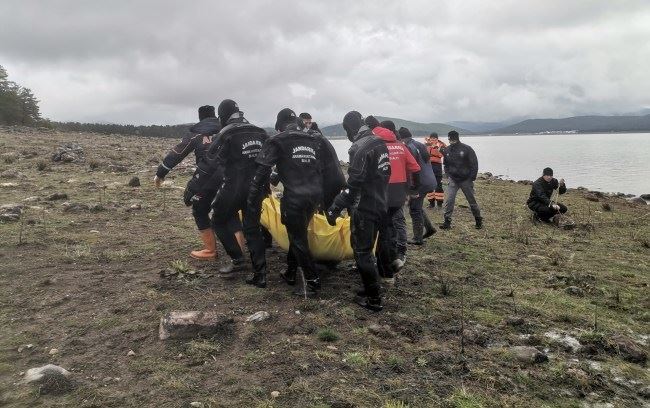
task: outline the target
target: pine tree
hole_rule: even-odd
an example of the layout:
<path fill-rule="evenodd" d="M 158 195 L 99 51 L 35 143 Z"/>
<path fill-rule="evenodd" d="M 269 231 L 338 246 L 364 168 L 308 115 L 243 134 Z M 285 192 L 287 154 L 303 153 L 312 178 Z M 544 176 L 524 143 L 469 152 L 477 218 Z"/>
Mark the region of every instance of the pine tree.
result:
<path fill-rule="evenodd" d="M 6 69 L 0 65 L 0 124 L 11 125 L 26 125 L 31 126 L 39 124 L 41 121 L 40 113 L 37 100 L 30 89 L 22 87 L 14 82 L 8 80 L 8 75 Z"/>

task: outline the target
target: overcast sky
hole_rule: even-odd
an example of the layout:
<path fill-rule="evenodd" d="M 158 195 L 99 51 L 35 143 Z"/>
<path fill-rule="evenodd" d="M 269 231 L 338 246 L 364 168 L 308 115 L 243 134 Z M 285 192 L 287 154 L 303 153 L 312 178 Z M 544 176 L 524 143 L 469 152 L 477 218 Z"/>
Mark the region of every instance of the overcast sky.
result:
<path fill-rule="evenodd" d="M 483 0 L 415 1 L 152 1 L 62 1 L 1 0 L 0 5 L 0 64 L 8 70 L 10 79 L 32 89 L 41 101 L 42 115 L 54 120 L 95 121 L 143 124 L 191 123 L 196 117 L 196 107 L 205 104 L 217 105 L 224 97 L 236 100 L 252 122 L 262 125 L 273 125 L 277 111 L 284 107 L 310 112 L 321 125 L 336 123 L 349 110 L 426 122 L 444 122 L 456 120 L 495 121 L 516 117 L 561 117 L 579 114 L 635 112 L 650 106 L 650 1 Z"/>

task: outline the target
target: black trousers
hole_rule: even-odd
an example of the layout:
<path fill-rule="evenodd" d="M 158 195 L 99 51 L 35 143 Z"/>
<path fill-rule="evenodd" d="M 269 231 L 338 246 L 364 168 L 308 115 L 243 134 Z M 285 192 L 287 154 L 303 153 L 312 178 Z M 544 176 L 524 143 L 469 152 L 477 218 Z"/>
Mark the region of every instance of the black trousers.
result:
<path fill-rule="evenodd" d="M 387 214 L 380 221 L 378 242 L 377 249 L 377 266 L 379 275 L 385 278 L 392 278 L 394 275 L 394 268 L 391 264 L 398 258 L 397 235 L 394 223 L 394 217 L 397 212 L 401 210 L 401 207 L 389 207 Z"/>
<path fill-rule="evenodd" d="M 441 207 L 444 200 L 444 193 L 442 180 L 443 176 L 442 169 L 442 163 L 431 163 L 432 169 L 434 174 L 436 178 L 437 184 L 433 194 L 429 193 L 428 195 L 430 203 L 438 202 Z"/>
<path fill-rule="evenodd" d="M 355 259 L 365 291 L 368 297 L 378 298 L 380 293 L 379 275 L 376 261 L 373 250 L 379 231 L 382 221 L 386 218 L 386 214 L 379 215 L 362 211 L 353 211 L 351 218 L 351 243 L 353 250 Z"/>
<path fill-rule="evenodd" d="M 532 203 L 528 205 L 531 210 L 534 211 L 539 219 L 545 222 L 549 222 L 552 217 L 558 213 L 562 214 L 566 213 L 568 209 L 565 205 L 561 203 L 557 203 L 560 208 L 558 211 L 549 206 L 541 203 Z"/>
<path fill-rule="evenodd" d="M 287 256 L 288 276 L 294 275 L 298 267 L 302 268 L 306 280 L 312 280 L 318 278 L 317 270 L 310 252 L 308 240 L 308 226 L 314 214 L 317 205 L 317 201 L 303 200 L 285 200 L 283 199 L 281 203 L 281 221 L 286 226 L 289 242 L 289 250 Z"/>
<path fill-rule="evenodd" d="M 216 194 L 216 190 L 212 190 L 204 193 L 203 197 L 198 201 L 194 201 L 192 204 L 192 214 L 198 229 L 203 230 L 207 229 L 211 227 L 210 217 L 211 205 L 214 198 Z"/>
<path fill-rule="evenodd" d="M 212 221 L 216 234 L 228 255 L 233 259 L 239 260 L 243 259 L 243 253 L 234 235 L 233 226 L 239 217 L 238 212 L 242 211 L 242 221 L 243 231 L 249 251 L 254 271 L 258 273 L 266 273 L 265 247 L 260 224 L 260 210 L 256 208 L 248 208 L 246 204 L 249 184 L 236 186 L 224 184 L 218 192 L 213 203 L 213 216 Z"/>
<path fill-rule="evenodd" d="M 412 220 L 413 238 L 416 241 L 422 241 L 425 229 L 428 232 L 434 229 L 423 207 L 423 203 L 425 198 L 425 194 L 421 194 L 416 198 L 409 198 L 408 204 L 409 208 L 409 213 Z"/>

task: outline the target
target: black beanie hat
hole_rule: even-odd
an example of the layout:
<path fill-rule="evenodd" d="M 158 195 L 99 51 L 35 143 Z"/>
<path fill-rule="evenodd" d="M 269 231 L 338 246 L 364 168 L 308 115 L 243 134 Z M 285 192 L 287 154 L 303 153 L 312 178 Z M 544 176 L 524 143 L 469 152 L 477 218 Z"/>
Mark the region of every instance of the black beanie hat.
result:
<path fill-rule="evenodd" d="M 283 132 L 290 123 L 296 123 L 296 115 L 294 111 L 289 108 L 284 108 L 277 114 L 275 126 L 275 130 Z"/>
<path fill-rule="evenodd" d="M 398 139 L 402 139 L 411 138 L 412 136 L 410 130 L 404 127 L 400 127 L 400 128 L 398 131 Z"/>
<path fill-rule="evenodd" d="M 312 117 L 309 113 L 305 112 L 301 113 L 300 113 L 299 117 L 302 119 L 312 119 Z"/>
<path fill-rule="evenodd" d="M 434 138 L 438 139 L 438 135 L 437 132 L 431 132 L 429 136 L 432 138 Z"/>
<path fill-rule="evenodd" d="M 449 132 L 448 131 L 448 136 L 449 140 L 458 141 L 459 139 L 459 134 L 457 131 L 453 130 Z"/>
<path fill-rule="evenodd" d="M 553 176 L 553 170 L 549 167 L 543 169 L 543 176 Z"/>
<path fill-rule="evenodd" d="M 366 117 L 364 121 L 365 125 L 369 127 L 371 130 L 380 125 L 379 122 L 374 116 L 370 115 Z"/>
<path fill-rule="evenodd" d="M 387 120 L 380 122 L 380 126 L 390 130 L 394 133 L 397 133 L 396 128 L 396 127 L 393 121 Z"/>
<path fill-rule="evenodd" d="M 225 99 L 219 104 L 218 109 L 218 114 L 221 125 L 225 127 L 228 120 L 234 113 L 239 112 L 239 107 L 235 101 L 229 99 Z"/>
<path fill-rule="evenodd" d="M 350 140 L 356 135 L 363 124 L 363 118 L 361 114 L 357 111 L 350 111 L 344 116 L 342 125 L 345 130 L 347 135 Z"/>
<path fill-rule="evenodd" d="M 214 118 L 215 116 L 215 110 L 214 106 L 209 105 L 205 105 L 198 108 L 198 112 L 199 120 L 202 120 L 208 118 Z"/>

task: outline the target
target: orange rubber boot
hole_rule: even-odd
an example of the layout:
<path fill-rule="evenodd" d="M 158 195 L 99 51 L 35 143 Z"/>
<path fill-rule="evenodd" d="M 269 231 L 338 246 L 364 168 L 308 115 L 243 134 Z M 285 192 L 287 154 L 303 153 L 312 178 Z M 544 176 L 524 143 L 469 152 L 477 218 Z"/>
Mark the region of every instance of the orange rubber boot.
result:
<path fill-rule="evenodd" d="M 242 231 L 238 231 L 235 233 L 235 237 L 238 243 L 241 248 L 242 252 L 246 251 L 245 250 L 245 241 L 244 236 Z"/>
<path fill-rule="evenodd" d="M 200 230 L 200 237 L 204 244 L 205 248 L 201 250 L 192 251 L 190 255 L 192 258 L 200 260 L 212 260 L 216 259 L 216 242 L 215 235 L 212 229 L 210 228 L 204 230 Z"/>

